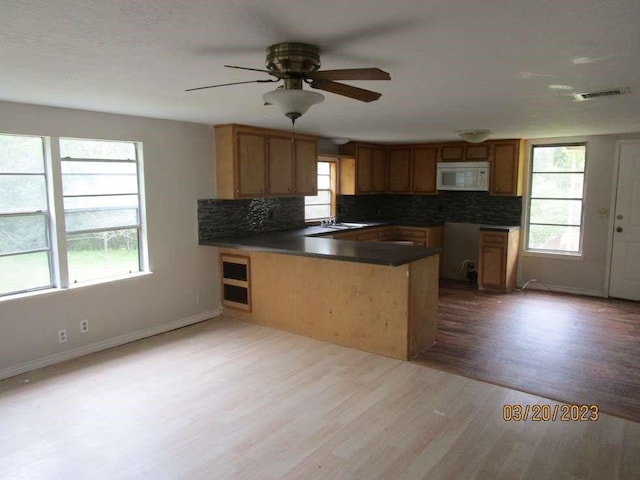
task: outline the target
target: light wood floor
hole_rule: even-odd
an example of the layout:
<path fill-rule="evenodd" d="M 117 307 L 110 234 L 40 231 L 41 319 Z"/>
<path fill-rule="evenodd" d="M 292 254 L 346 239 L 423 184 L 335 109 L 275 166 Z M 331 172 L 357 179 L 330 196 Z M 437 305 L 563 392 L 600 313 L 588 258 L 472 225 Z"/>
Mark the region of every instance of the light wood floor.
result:
<path fill-rule="evenodd" d="M 640 472 L 640 424 L 604 414 L 595 422 L 504 422 L 503 404 L 556 404 L 543 398 L 472 380 L 411 362 L 403 362 L 225 318 L 217 319 L 0 382 L 0 479 L 307 479 L 311 478 L 338 479 L 638 479 Z"/>

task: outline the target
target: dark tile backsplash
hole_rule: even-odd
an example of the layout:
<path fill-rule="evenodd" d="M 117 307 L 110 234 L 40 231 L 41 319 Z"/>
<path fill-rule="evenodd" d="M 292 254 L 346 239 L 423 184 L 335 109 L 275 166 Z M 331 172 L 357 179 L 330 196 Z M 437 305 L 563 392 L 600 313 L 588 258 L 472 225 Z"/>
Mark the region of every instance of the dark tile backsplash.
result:
<path fill-rule="evenodd" d="M 448 221 L 453 222 L 495 225 L 520 225 L 522 204 L 522 197 L 505 197 L 491 196 L 486 192 L 445 192 L 437 196 L 414 195 L 390 195 L 386 194 L 353 196 L 349 195 L 337 195 L 338 221 L 356 221 L 381 219 L 397 221 L 406 225 L 421 225 Z M 304 227 L 304 197 L 279 197 L 236 200 L 225 200 L 211 199 L 198 201 L 199 238 L 201 241 L 233 235 L 245 235 L 254 233 Z"/>
<path fill-rule="evenodd" d="M 446 221 L 453 222 L 498 225 L 520 225 L 521 219 L 522 197 L 505 197 L 491 196 L 486 192 L 453 192 L 449 191 L 436 196 L 414 195 L 386 195 L 338 196 L 338 217 L 340 221 L 355 221 L 380 218 L 389 219 L 407 224 L 421 224 Z"/>
<path fill-rule="evenodd" d="M 245 235 L 254 233 L 304 227 L 304 197 L 278 197 L 276 198 L 265 198 L 234 200 L 220 200 L 216 199 L 198 200 L 199 241 L 233 235 Z"/>

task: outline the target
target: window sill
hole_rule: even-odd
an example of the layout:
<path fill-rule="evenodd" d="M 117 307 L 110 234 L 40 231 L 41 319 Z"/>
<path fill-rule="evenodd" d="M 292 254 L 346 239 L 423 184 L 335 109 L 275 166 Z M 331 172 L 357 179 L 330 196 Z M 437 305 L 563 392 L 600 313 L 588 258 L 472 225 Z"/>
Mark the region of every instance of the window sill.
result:
<path fill-rule="evenodd" d="M 552 259 L 565 260 L 576 261 L 580 261 L 584 260 L 584 256 L 582 253 L 578 253 L 556 252 L 549 252 L 537 251 L 525 250 L 521 252 L 521 256 L 526 257 L 534 257 Z"/>
<path fill-rule="evenodd" d="M 79 283 L 70 284 L 68 289 L 81 289 L 79 288 L 94 286 L 102 284 L 115 282 L 147 276 L 152 274 L 154 272 L 148 271 L 142 271 L 129 274 L 115 276 L 93 280 Z"/>
<path fill-rule="evenodd" d="M 143 272 L 138 272 L 130 274 L 111 277 L 93 281 L 70 285 L 68 288 L 60 287 L 54 287 L 12 294 L 0 297 L 0 303 L 7 301 L 27 299 L 27 298 L 51 295 L 70 290 L 72 290 L 109 283 L 123 281 L 150 275 L 154 272 L 148 271 Z"/>

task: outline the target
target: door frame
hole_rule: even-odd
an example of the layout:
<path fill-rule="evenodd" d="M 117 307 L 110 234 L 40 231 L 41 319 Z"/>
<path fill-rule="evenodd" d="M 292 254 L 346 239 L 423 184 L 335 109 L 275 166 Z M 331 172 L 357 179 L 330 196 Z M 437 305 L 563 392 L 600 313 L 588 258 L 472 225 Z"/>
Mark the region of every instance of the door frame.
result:
<path fill-rule="evenodd" d="M 614 238 L 615 210 L 617 198 L 618 181 L 619 175 L 621 149 L 624 144 L 640 144 L 640 138 L 636 139 L 616 140 L 613 168 L 612 185 L 609 214 L 609 225 L 605 271 L 604 297 L 609 298 L 610 288 L 611 272 L 613 249 Z"/>

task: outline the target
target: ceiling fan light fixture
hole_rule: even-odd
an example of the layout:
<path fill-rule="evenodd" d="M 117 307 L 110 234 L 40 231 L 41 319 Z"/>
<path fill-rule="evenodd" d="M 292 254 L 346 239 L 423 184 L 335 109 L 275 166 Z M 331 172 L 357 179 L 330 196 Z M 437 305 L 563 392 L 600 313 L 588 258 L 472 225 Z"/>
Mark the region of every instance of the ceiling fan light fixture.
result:
<path fill-rule="evenodd" d="M 472 143 L 480 143 L 484 141 L 488 138 L 492 131 L 485 129 L 474 129 L 472 130 L 460 130 L 456 132 L 461 138 L 467 142 Z"/>
<path fill-rule="evenodd" d="M 310 107 L 324 101 L 324 96 L 318 93 L 300 89 L 285 89 L 281 88 L 265 93 L 263 97 L 264 102 L 270 104 L 275 105 L 294 123 L 296 119 L 308 111 Z"/>

